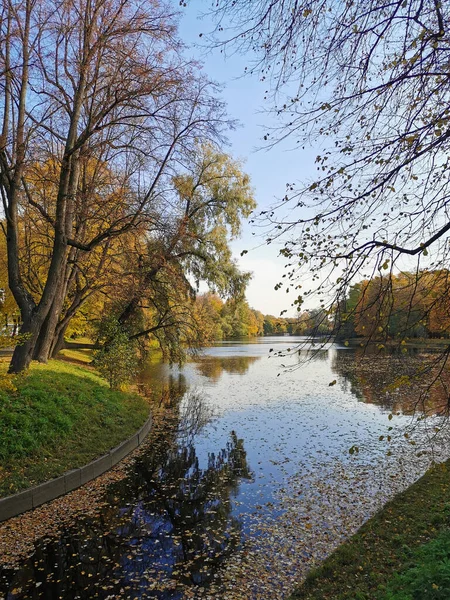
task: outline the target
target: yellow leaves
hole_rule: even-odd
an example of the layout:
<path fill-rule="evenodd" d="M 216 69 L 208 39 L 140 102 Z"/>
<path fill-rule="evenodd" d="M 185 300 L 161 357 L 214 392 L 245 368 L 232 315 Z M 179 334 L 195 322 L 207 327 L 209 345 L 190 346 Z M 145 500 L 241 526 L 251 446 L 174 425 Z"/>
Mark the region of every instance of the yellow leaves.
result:
<path fill-rule="evenodd" d="M 173 185 L 177 191 L 181 198 L 186 199 L 192 198 L 193 190 L 195 189 L 195 185 L 194 178 L 189 175 L 184 174 L 182 175 L 173 176 L 172 181 Z"/>
<path fill-rule="evenodd" d="M 17 391 L 16 381 L 17 377 L 18 376 L 8 374 L 4 374 L 0 376 L 0 391 L 11 392 L 13 393 Z"/>
<path fill-rule="evenodd" d="M 414 134 L 404 137 L 405 141 L 408 146 L 412 146 L 416 141 L 418 138 L 418 134 Z"/>

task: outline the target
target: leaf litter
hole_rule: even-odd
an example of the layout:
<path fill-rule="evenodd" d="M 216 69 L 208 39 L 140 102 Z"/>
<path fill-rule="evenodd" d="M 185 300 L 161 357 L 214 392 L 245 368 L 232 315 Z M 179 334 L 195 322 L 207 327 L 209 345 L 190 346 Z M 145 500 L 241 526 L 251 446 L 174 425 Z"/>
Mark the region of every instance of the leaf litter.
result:
<path fill-rule="evenodd" d="M 370 381 L 371 370 L 347 359 L 338 365 L 332 357 L 332 372 L 320 368 L 317 376 L 302 381 L 302 399 L 293 412 L 291 398 L 298 393 L 299 376 L 287 375 L 273 405 L 268 397 L 275 392 L 270 386 L 265 397 L 261 387 L 261 362 L 251 361 L 248 375 L 259 396 L 242 401 L 244 390 L 236 390 L 236 380 L 242 381 L 243 369 L 224 371 L 220 379 L 215 372 L 215 392 L 229 403 L 217 402 L 213 410 L 198 393 L 186 393 L 185 385 L 170 389 L 155 411 L 155 425 L 145 444 L 113 470 L 75 492 L 0 525 L 0 598 L 43 597 L 50 584 L 60 598 L 181 598 L 249 600 L 286 598 L 311 567 L 317 564 L 395 494 L 417 479 L 434 461 L 447 459 L 448 436 L 446 430 L 433 422 L 434 446 L 430 446 L 430 424 L 409 418 L 398 388 L 385 391 L 390 384 L 385 365 L 370 362 L 379 376 Z M 326 419 L 316 393 L 311 393 L 311 386 L 329 388 L 330 374 L 337 375 L 338 384 L 328 391 L 327 403 L 343 410 L 336 416 L 329 411 Z M 378 394 L 382 399 L 382 410 L 370 406 Z M 358 447 L 358 453 L 348 454 L 352 444 Z M 193 383 L 205 383 L 204 367 L 200 379 Z M 343 416 L 346 411 L 353 411 L 350 420 Z M 365 401 L 364 407 L 358 406 L 358 398 Z"/>

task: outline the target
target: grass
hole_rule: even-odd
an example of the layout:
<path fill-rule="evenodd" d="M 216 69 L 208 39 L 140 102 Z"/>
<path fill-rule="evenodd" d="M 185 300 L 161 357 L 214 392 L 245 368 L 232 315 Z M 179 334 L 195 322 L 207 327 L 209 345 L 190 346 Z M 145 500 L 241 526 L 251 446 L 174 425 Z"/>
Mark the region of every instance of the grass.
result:
<path fill-rule="evenodd" d="M 425 598 L 431 600 L 448 600 L 450 596 L 450 529 L 445 529 L 432 541 L 419 547 L 416 551 L 412 553 L 411 562 L 407 569 L 396 575 L 391 579 L 383 596 L 386 600 L 412 600 L 418 598 Z"/>
<path fill-rule="evenodd" d="M 46 365 L 34 364 L 27 374 L 14 377 L 6 375 L 7 363 L 0 364 L 0 498 L 60 475 L 66 471 L 83 465 L 107 451 L 132 435 L 145 422 L 149 412 L 148 402 L 136 394 L 109 390 L 108 384 L 93 371 L 81 366 L 55 360 Z"/>
<path fill-rule="evenodd" d="M 80 364 L 88 364 L 92 362 L 92 349 L 71 349 L 67 348 L 60 351 L 58 357 L 63 360 Z"/>
<path fill-rule="evenodd" d="M 450 598 L 449 588 L 445 591 L 450 570 L 446 562 L 450 561 L 450 536 L 448 532 L 450 525 L 450 461 L 431 469 L 419 480 L 404 492 L 398 495 L 362 527 L 355 535 L 342 545 L 317 568 L 310 571 L 304 583 L 291 595 L 291 600 L 413 600 L 425 598 Z M 442 565 L 438 566 L 437 555 L 444 556 Z M 431 573 L 429 568 L 432 562 L 436 567 Z M 434 556 L 430 563 L 425 557 Z"/>

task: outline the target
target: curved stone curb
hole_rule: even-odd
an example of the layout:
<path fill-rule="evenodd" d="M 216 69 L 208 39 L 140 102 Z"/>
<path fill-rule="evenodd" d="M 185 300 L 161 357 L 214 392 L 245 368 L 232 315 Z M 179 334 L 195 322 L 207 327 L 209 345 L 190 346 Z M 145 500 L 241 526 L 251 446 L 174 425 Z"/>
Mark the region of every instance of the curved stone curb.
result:
<path fill-rule="evenodd" d="M 152 421 L 151 415 L 137 433 L 108 452 L 108 453 L 80 468 L 69 471 L 57 478 L 0 500 L 0 522 L 8 519 L 55 499 L 60 496 L 72 491 L 108 471 L 140 445 L 150 430 Z"/>

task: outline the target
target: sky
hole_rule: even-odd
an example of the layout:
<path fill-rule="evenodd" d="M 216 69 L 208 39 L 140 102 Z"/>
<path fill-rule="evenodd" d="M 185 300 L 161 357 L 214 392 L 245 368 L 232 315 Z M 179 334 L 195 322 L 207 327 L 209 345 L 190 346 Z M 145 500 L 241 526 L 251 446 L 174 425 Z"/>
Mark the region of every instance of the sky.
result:
<path fill-rule="evenodd" d="M 250 176 L 258 205 L 256 212 L 263 210 L 285 195 L 286 182 L 308 181 L 311 177 L 317 152 L 310 150 L 291 149 L 295 144 L 294 140 L 267 150 L 260 150 L 263 143 L 264 125 L 270 124 L 270 117 L 262 112 L 264 108 L 264 92 L 268 87 L 255 76 L 243 75 L 245 66 L 249 64 L 248 59 L 237 55 L 225 57 L 219 51 L 207 52 L 198 46 L 202 39 L 198 35 L 212 30 L 212 23 L 198 17 L 209 8 L 208 0 L 190 0 L 188 6 L 181 9 L 180 37 L 189 46 L 188 55 L 200 60 L 208 77 L 223 86 L 222 97 L 227 104 L 230 117 L 239 121 L 241 126 L 229 133 L 230 147 L 225 149 L 231 156 L 244 160 L 244 169 Z M 279 247 L 265 244 L 262 228 L 244 224 L 241 238 L 232 242 L 233 253 L 242 270 L 253 272 L 253 277 L 247 289 L 246 296 L 250 306 L 264 313 L 279 316 L 282 311 L 287 310 L 286 316 L 294 315 L 296 310 L 291 307 L 291 302 L 284 290 L 275 291 L 274 287 L 281 279 L 286 259 L 278 256 Z M 240 256 L 241 250 L 248 250 L 247 254 Z"/>

